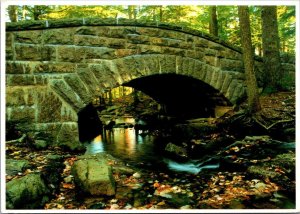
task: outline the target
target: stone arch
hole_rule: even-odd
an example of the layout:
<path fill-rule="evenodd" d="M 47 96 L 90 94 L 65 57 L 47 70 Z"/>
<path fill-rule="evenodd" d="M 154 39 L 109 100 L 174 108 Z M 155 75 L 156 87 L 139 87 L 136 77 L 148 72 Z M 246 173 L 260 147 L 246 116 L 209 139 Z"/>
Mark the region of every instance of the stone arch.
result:
<path fill-rule="evenodd" d="M 202 32 L 189 28 L 162 23 L 142 22 L 137 20 L 88 18 L 86 19 L 56 20 L 10 23 L 6 23 L 6 66 L 7 120 L 25 120 L 31 132 L 52 133 L 54 142 L 71 141 L 66 136 L 74 137 L 76 142 L 77 113 L 106 89 L 121 85 L 131 80 L 149 75 L 171 73 L 185 75 L 200 80 L 216 89 L 233 104 L 245 95 L 245 88 L 241 50 L 227 43 Z M 260 69 L 261 61 L 256 60 L 256 64 Z M 47 107 L 53 104 L 53 108 Z"/>
<path fill-rule="evenodd" d="M 50 81 L 50 87 L 67 103 L 77 112 L 91 102 L 93 98 L 100 96 L 106 88 L 113 88 L 121 85 L 134 79 L 150 75 L 171 73 L 185 75 L 202 81 L 217 90 L 233 104 L 234 104 L 245 95 L 245 86 L 243 81 L 239 80 L 233 75 L 237 74 L 227 71 L 227 72 L 196 59 L 186 57 L 170 55 L 149 54 L 147 55 L 134 55 L 112 60 L 102 60 L 100 63 L 90 64 L 86 67 L 77 69 L 75 73 L 67 74 L 61 79 L 54 79 Z"/>

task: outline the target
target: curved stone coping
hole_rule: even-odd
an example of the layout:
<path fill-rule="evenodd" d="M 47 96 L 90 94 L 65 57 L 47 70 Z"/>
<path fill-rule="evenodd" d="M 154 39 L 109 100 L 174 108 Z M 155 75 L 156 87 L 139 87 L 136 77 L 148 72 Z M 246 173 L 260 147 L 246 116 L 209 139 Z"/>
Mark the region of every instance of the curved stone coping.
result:
<path fill-rule="evenodd" d="M 188 34 L 201 37 L 220 44 L 237 52 L 242 53 L 242 49 L 227 42 L 219 38 L 214 36 L 189 27 L 180 26 L 172 24 L 161 22 L 155 22 L 139 20 L 128 19 L 122 18 L 117 19 L 111 18 L 75 18 L 71 19 L 61 19 L 29 21 L 13 22 L 6 22 L 6 31 L 36 30 L 39 29 L 62 28 L 70 27 L 89 26 L 126 26 L 147 27 L 151 27 L 182 32 Z M 257 60 L 261 59 L 259 56 Z"/>

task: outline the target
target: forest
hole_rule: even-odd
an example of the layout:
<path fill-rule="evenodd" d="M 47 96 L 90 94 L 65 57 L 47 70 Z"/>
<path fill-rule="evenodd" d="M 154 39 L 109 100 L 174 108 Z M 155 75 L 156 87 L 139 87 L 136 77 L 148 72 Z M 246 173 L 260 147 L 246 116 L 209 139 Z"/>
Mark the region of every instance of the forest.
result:
<path fill-rule="evenodd" d="M 249 6 L 215 5 L 9 5 L 6 9 L 6 99 L 5 122 L 6 141 L 4 154 L 6 162 L 5 174 L 6 190 L 6 210 L 32 209 L 55 210 L 127 210 L 156 210 L 163 212 L 168 209 L 177 210 L 236 209 L 241 210 L 296 209 L 296 116 L 295 112 L 296 84 L 296 24 L 299 20 L 294 5 Z"/>
<path fill-rule="evenodd" d="M 235 45 L 240 46 L 240 31 L 238 17 L 238 11 L 237 7 L 227 6 L 219 6 L 215 7 L 207 6 L 198 6 L 194 5 L 188 6 L 179 5 L 169 6 L 142 5 L 116 6 L 76 6 L 72 5 L 64 6 L 38 5 L 32 6 L 24 5 L 22 6 L 9 6 L 7 13 L 8 13 L 11 22 L 30 20 L 44 20 L 70 18 L 95 17 L 106 18 L 122 18 L 143 20 L 172 23 L 184 26 L 188 26 L 201 31 L 211 33 L 221 39 L 226 40 Z M 277 6 L 277 14 L 278 30 L 280 38 L 280 51 L 290 53 L 295 53 L 295 19 L 295 6 Z M 260 56 L 262 55 L 262 31 L 261 6 L 249 6 L 250 25 L 252 34 L 252 42 L 255 49 L 255 53 Z"/>

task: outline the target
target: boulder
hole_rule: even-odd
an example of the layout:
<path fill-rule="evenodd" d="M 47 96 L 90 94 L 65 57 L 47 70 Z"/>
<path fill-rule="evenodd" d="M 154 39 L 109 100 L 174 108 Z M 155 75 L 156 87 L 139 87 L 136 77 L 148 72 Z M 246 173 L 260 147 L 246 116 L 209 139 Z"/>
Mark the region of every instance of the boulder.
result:
<path fill-rule="evenodd" d="M 6 162 L 6 174 L 9 175 L 15 175 L 20 172 L 23 172 L 25 169 L 29 168 L 30 164 L 29 161 L 25 160 L 19 160 L 7 159 Z"/>
<path fill-rule="evenodd" d="M 44 204 L 49 200 L 50 191 L 49 191 L 39 173 L 32 173 L 20 178 L 15 179 L 10 181 L 6 184 L 6 209 L 32 209 L 43 208 Z"/>
<path fill-rule="evenodd" d="M 84 155 L 76 161 L 72 167 L 72 175 L 74 176 L 74 180 L 77 187 L 81 189 L 83 192 L 88 193 L 92 195 L 106 195 L 110 196 L 115 195 L 115 181 L 112 175 L 112 169 L 110 165 L 108 165 L 106 160 L 99 158 L 102 156 L 90 155 Z"/>
<path fill-rule="evenodd" d="M 172 143 L 168 143 L 165 148 L 165 152 L 166 151 L 173 155 L 173 156 L 177 156 L 181 158 L 187 158 L 187 150 L 184 148 L 176 145 Z"/>

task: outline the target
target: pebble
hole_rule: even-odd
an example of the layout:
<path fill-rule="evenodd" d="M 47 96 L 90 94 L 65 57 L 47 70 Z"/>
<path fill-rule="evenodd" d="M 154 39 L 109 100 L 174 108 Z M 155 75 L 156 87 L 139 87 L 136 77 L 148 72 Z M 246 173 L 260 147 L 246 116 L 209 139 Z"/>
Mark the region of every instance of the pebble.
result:
<path fill-rule="evenodd" d="M 118 199 L 113 199 L 109 202 L 112 203 L 117 203 Z"/>
<path fill-rule="evenodd" d="M 64 181 L 66 183 L 71 183 L 73 179 L 73 177 L 74 176 L 70 175 L 66 177 L 65 176 Z"/>
<path fill-rule="evenodd" d="M 181 207 L 179 208 L 181 209 L 191 209 L 191 206 L 189 205 L 185 205 Z"/>
<path fill-rule="evenodd" d="M 133 174 L 133 177 L 136 178 L 141 178 L 141 174 L 137 172 Z"/>
<path fill-rule="evenodd" d="M 256 189 L 261 190 L 265 189 L 266 186 L 267 185 L 261 182 L 260 182 L 256 184 L 255 187 Z"/>
<path fill-rule="evenodd" d="M 130 204 L 125 204 L 127 205 L 123 208 L 128 209 L 132 209 L 132 205 Z"/>
<path fill-rule="evenodd" d="M 110 208 L 112 210 L 119 209 L 119 205 L 117 204 L 112 204 Z"/>

